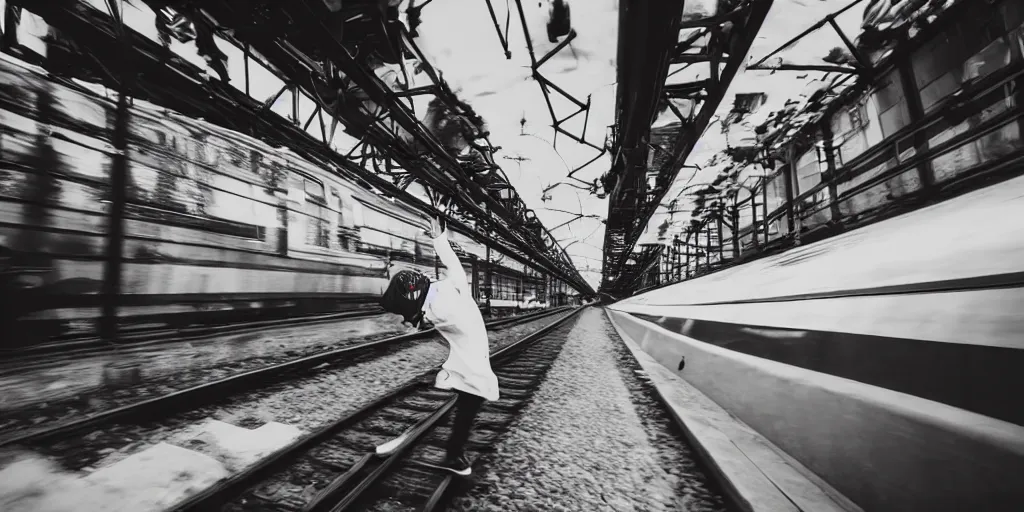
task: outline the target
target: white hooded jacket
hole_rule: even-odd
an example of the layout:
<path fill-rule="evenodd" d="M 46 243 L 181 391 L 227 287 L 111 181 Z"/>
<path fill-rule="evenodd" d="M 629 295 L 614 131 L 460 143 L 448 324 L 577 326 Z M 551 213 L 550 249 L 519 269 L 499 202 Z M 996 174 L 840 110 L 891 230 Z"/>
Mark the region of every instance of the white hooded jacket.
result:
<path fill-rule="evenodd" d="M 435 387 L 442 389 L 454 389 L 480 396 L 488 400 L 499 399 L 498 381 L 490 366 L 488 337 L 485 324 L 476 302 L 472 296 L 471 290 L 461 263 L 451 247 L 445 231 L 438 236 L 433 240 L 435 252 L 448 271 L 447 279 L 431 283 L 424 306 L 425 317 L 447 341 L 450 347 L 449 356 L 435 380 Z"/>

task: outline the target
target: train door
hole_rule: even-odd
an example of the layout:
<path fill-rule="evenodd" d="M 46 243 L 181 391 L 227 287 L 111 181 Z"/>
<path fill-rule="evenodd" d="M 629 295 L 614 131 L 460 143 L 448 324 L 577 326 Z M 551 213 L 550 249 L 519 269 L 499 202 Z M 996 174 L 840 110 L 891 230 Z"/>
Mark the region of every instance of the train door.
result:
<path fill-rule="evenodd" d="M 333 225 L 337 244 L 340 249 L 345 251 L 354 252 L 359 239 L 359 231 L 357 226 L 354 221 L 354 209 L 356 202 L 346 190 L 332 187 L 332 205 L 336 213 Z"/>
<path fill-rule="evenodd" d="M 330 248 L 330 239 L 331 211 L 328 207 L 326 189 L 321 181 L 311 176 L 296 172 L 291 174 L 288 181 L 289 225 L 288 236 L 289 248 L 295 257 L 305 253 L 322 253 Z"/>

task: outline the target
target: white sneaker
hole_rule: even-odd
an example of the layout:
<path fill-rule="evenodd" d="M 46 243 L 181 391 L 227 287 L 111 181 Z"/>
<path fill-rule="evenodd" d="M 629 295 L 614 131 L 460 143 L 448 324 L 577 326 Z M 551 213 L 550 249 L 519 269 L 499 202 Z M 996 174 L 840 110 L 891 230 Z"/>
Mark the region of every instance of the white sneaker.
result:
<path fill-rule="evenodd" d="M 388 456 L 395 452 L 405 441 L 408 436 L 404 434 L 375 448 L 377 456 Z"/>

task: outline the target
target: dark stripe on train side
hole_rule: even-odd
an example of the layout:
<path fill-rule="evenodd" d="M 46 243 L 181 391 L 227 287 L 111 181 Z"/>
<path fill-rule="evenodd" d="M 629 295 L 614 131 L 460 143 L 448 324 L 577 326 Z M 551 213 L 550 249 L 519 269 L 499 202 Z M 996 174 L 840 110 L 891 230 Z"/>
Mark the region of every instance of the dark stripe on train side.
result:
<path fill-rule="evenodd" d="M 928 399 L 1024 426 L 1024 410 L 1018 390 L 1024 389 L 1024 350 L 978 345 L 949 343 L 838 332 L 780 328 L 630 313 L 636 317 L 696 340 L 738 352 L 852 380 Z"/>
<path fill-rule="evenodd" d="M 281 257 L 267 262 L 231 261 L 180 257 L 153 252 L 140 255 L 136 254 L 123 258 L 124 264 L 129 265 L 163 266 L 168 265 L 248 271 L 282 272 L 300 274 L 313 274 L 327 276 L 343 276 L 354 279 L 361 278 L 387 279 L 385 271 L 365 268 L 354 264 L 327 263 L 297 258 Z M 102 256 L 69 254 L 54 252 L 21 252 L 23 258 L 37 255 L 48 258 L 48 262 L 57 260 L 95 263 L 106 261 Z M 421 261 L 417 264 L 425 266 L 430 265 Z M 98 275 L 93 277 L 99 281 Z"/>
<path fill-rule="evenodd" d="M 776 302 L 785 302 L 809 300 L 888 295 L 894 295 L 956 291 L 967 291 L 1000 288 L 1024 287 L 1024 272 L 1005 273 L 973 277 L 886 286 L 828 291 L 759 298 L 706 302 L 671 304 L 682 306 L 705 306 Z"/>
<path fill-rule="evenodd" d="M 338 304 L 360 304 L 375 305 L 380 296 L 376 294 L 366 294 L 323 292 L 282 292 L 248 293 L 192 293 L 170 294 L 122 294 L 117 296 L 116 301 L 119 306 L 130 307 L 215 304 L 246 303 L 257 302 L 264 303 L 291 303 L 299 301 L 326 302 Z M 54 294 L 46 293 L 47 287 L 23 290 L 19 296 L 19 305 L 23 311 L 65 308 L 99 308 L 102 304 L 103 296 L 98 294 Z"/>

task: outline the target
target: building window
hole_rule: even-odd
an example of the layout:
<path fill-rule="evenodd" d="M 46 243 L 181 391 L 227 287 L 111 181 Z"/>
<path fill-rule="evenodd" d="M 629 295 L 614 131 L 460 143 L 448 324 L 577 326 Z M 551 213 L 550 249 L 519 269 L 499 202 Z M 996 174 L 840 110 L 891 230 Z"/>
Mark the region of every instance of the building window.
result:
<path fill-rule="evenodd" d="M 1006 11 L 1003 16 L 997 16 L 995 8 L 988 14 L 964 18 L 955 26 L 938 35 L 914 53 L 911 59 L 912 67 L 924 110 L 926 114 L 938 107 L 944 99 L 960 89 L 963 84 L 983 79 L 1009 65 L 1012 59 L 1010 32 L 1017 27 L 1009 19 L 1013 17 L 1012 8 L 1008 6 L 1014 2 L 1007 1 L 1003 3 Z"/>
<path fill-rule="evenodd" d="M 797 185 L 797 191 L 795 195 L 803 194 L 818 184 L 820 181 L 821 168 L 818 160 L 816 151 L 812 149 L 803 154 L 797 161 L 796 171 Z"/>
<path fill-rule="evenodd" d="M 904 92 L 902 80 L 897 71 L 892 71 L 880 81 L 882 85 L 872 93 L 872 99 L 876 102 L 879 114 L 879 122 L 883 137 L 889 137 L 910 123 L 910 115 Z"/>

